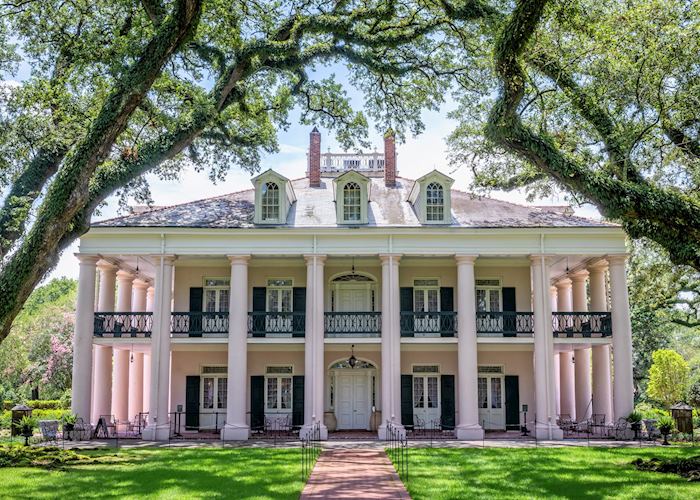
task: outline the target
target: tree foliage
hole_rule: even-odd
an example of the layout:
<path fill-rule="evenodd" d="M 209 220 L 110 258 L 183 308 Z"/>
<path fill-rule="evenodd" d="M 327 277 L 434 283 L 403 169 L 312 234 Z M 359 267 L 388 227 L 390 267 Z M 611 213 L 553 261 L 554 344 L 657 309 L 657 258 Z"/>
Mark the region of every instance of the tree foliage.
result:
<path fill-rule="evenodd" d="M 672 405 L 684 399 L 688 385 L 689 368 L 687 363 L 680 354 L 672 350 L 666 349 L 660 349 L 653 353 L 653 361 L 649 371 L 649 383 L 647 389 L 648 395 L 659 402 L 667 409 Z"/>

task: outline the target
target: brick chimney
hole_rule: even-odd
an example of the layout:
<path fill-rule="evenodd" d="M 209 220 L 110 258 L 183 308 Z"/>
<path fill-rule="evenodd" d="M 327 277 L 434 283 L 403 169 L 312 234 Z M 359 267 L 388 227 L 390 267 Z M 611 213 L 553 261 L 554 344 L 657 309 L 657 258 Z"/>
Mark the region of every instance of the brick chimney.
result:
<path fill-rule="evenodd" d="M 385 186 L 390 187 L 395 187 L 396 183 L 396 174 L 397 176 L 396 165 L 395 138 L 393 130 L 389 128 L 384 136 L 384 157 L 385 159 L 384 168 Z"/>
<path fill-rule="evenodd" d="M 309 185 L 312 187 L 320 187 L 321 165 L 321 134 L 315 126 L 310 134 L 310 144 L 308 157 L 309 163 L 308 169 Z"/>

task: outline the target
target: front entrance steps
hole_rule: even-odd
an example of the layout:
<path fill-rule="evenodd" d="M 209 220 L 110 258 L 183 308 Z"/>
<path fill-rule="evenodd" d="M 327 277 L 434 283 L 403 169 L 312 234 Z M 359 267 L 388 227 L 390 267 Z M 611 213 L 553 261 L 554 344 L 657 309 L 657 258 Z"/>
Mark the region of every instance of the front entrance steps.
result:
<path fill-rule="evenodd" d="M 377 431 L 355 430 L 337 430 L 339 431 L 329 432 L 328 436 L 328 440 L 371 440 L 373 441 L 378 439 Z"/>

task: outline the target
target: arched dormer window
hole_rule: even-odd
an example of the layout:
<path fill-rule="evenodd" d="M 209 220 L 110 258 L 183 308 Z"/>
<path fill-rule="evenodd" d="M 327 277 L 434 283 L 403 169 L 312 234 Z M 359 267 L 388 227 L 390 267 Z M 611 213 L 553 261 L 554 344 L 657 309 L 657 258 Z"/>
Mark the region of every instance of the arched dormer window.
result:
<path fill-rule="evenodd" d="M 278 184 L 274 182 L 267 182 L 262 186 L 261 201 L 261 217 L 263 221 L 275 221 L 279 220 L 280 212 L 280 192 Z"/>
<path fill-rule="evenodd" d="M 360 222 L 362 219 L 362 204 L 361 187 L 355 182 L 348 182 L 343 188 L 343 218 L 344 222 Z"/>
<path fill-rule="evenodd" d="M 444 221 L 444 191 L 442 185 L 436 182 L 431 182 L 426 189 L 426 220 L 429 222 Z"/>

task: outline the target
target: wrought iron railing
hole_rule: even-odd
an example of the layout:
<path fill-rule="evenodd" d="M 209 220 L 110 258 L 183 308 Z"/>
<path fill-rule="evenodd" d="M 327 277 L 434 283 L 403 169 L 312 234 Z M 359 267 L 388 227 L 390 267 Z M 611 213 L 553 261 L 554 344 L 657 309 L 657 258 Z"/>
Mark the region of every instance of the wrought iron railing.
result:
<path fill-rule="evenodd" d="M 256 312 L 248 312 L 248 333 L 249 337 L 304 337 L 305 333 L 305 312 Z"/>
<path fill-rule="evenodd" d="M 98 337 L 150 337 L 152 330 L 152 312 L 94 312 L 94 335 Z"/>
<path fill-rule="evenodd" d="M 381 336 L 381 312 L 325 312 L 325 337 L 377 337 Z"/>
<path fill-rule="evenodd" d="M 227 336 L 229 331 L 229 312 L 173 312 L 171 316 L 171 332 L 173 337 L 186 337 Z"/>
<path fill-rule="evenodd" d="M 394 466 L 401 480 L 407 485 L 409 476 L 409 449 L 406 431 L 402 428 L 398 427 L 387 419 L 386 424 L 386 436 L 387 446 L 385 450 L 387 454 Z"/>
<path fill-rule="evenodd" d="M 579 337 L 607 337 L 612 336 L 611 312 L 553 312 L 552 317 L 553 334 L 555 338 L 558 337 L 568 338 Z"/>
<path fill-rule="evenodd" d="M 476 325 L 477 335 L 482 336 L 505 337 L 531 337 L 534 331 L 533 312 L 476 312 Z"/>
<path fill-rule="evenodd" d="M 457 337 L 457 314 L 453 311 L 443 311 L 441 312 L 400 312 L 400 328 L 402 337 Z"/>
<path fill-rule="evenodd" d="M 169 422 L 170 428 L 169 439 L 195 439 L 199 440 L 208 439 L 219 439 L 219 433 L 226 423 L 226 411 L 210 411 L 206 412 L 200 411 L 169 412 Z"/>

